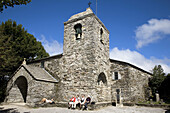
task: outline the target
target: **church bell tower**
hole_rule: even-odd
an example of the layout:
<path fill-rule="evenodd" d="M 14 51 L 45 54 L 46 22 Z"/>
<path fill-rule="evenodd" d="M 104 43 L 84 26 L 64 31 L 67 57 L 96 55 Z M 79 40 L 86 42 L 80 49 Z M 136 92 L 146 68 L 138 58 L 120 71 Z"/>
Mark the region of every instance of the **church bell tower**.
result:
<path fill-rule="evenodd" d="M 100 81 L 102 80 L 104 85 L 105 85 L 105 89 L 106 91 L 109 86 L 108 77 L 110 72 L 109 61 L 109 32 L 105 26 L 104 25 L 93 12 L 90 7 L 83 12 L 74 15 L 69 18 L 67 22 L 64 23 L 64 35 L 63 56 L 66 64 L 64 69 L 66 73 L 66 75 L 70 77 L 72 79 L 70 84 L 67 84 L 68 89 L 73 86 L 73 92 L 82 93 L 86 94 L 93 95 L 94 100 L 99 101 L 97 96 L 101 96 L 96 89 L 96 87 L 98 87 Z M 110 96 L 106 94 L 102 94 L 105 95 L 104 99 L 106 100 L 110 100 Z M 102 74 L 103 80 L 98 76 Z"/>

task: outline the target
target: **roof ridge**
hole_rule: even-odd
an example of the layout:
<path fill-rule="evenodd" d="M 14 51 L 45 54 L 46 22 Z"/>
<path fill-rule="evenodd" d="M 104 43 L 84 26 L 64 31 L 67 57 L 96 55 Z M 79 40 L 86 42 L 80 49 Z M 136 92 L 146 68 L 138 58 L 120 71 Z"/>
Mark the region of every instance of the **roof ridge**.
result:
<path fill-rule="evenodd" d="M 135 65 L 128 62 L 117 60 L 109 58 L 110 61 L 114 61 L 127 64 L 128 65 L 140 70 L 148 74 L 152 75 L 153 74 Z"/>

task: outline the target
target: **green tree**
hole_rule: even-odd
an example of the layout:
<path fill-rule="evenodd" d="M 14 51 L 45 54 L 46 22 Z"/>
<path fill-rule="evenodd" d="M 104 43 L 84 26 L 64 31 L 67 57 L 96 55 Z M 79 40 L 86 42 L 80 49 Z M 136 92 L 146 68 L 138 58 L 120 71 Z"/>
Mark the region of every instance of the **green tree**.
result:
<path fill-rule="evenodd" d="M 49 56 L 49 55 L 45 50 L 40 41 L 39 43 L 34 36 L 28 33 L 27 32 L 22 26 L 21 24 L 17 25 L 15 21 L 9 20 L 4 23 L 3 21 L 0 25 L 0 85 L 3 86 L 4 86 L 3 88 L 1 86 L 0 91 L 0 97 L 3 97 L 1 96 L 2 92 L 2 89 L 5 87 L 5 77 L 6 75 L 11 76 L 11 75 L 21 64 L 24 58 L 25 58 L 29 61 Z"/>
<path fill-rule="evenodd" d="M 170 77 L 170 73 L 169 74 L 168 72 L 167 77 Z"/>
<path fill-rule="evenodd" d="M 1 12 L 5 9 L 3 8 L 7 9 L 7 7 L 14 7 L 14 5 L 20 5 L 25 4 L 25 5 L 29 3 L 30 2 L 32 1 L 30 0 L 0 0 L 0 12 Z"/>
<path fill-rule="evenodd" d="M 170 73 L 168 73 L 165 77 L 164 81 L 162 82 L 160 87 L 159 90 L 160 98 L 164 100 L 165 103 L 169 103 L 170 105 Z"/>
<path fill-rule="evenodd" d="M 150 80 L 150 84 L 149 82 L 152 92 L 152 94 L 155 98 L 155 94 L 159 89 L 160 87 L 162 82 L 163 82 L 165 78 L 165 74 L 163 68 L 162 69 L 161 65 L 156 66 L 158 65 L 156 65 L 153 69 L 152 71 L 153 75 L 151 79 Z"/>

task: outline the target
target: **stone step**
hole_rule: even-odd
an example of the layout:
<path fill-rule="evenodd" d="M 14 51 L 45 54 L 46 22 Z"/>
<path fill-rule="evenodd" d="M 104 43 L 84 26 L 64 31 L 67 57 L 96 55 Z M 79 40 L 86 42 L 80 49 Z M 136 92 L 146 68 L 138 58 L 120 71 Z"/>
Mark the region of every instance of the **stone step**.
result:
<path fill-rule="evenodd" d="M 116 104 L 116 107 L 123 107 L 123 104 Z"/>

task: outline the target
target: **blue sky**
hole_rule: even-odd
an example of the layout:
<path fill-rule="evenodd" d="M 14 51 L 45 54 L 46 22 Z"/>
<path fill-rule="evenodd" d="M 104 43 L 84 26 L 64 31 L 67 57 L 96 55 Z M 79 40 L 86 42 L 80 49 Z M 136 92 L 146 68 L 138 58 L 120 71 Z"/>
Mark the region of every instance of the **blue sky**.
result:
<path fill-rule="evenodd" d="M 163 68 L 166 73 L 170 73 L 170 9 L 170 0 L 97 0 L 97 9 L 98 7 L 97 16 L 104 24 L 110 32 L 110 58 L 128 62 L 140 67 L 148 71 L 150 71 L 155 65 L 162 64 Z M 27 5 L 16 6 L 12 8 L 5 9 L 0 15 L 0 22 L 5 21 L 9 19 L 15 20 L 18 24 L 22 24 L 27 31 L 35 36 L 37 40 L 41 41 L 45 48 L 47 52 L 51 55 L 62 53 L 63 41 L 64 27 L 63 23 L 67 21 L 71 16 L 80 12 L 85 11 L 88 6 L 88 2 L 92 1 L 91 8 L 96 15 L 96 0 L 32 0 L 32 2 Z"/>

